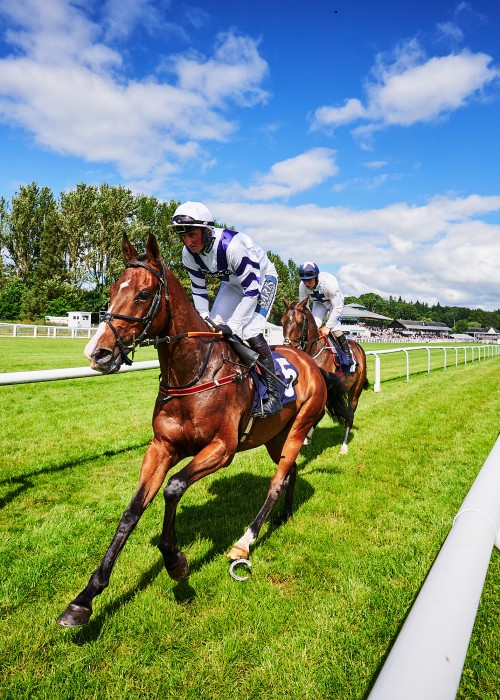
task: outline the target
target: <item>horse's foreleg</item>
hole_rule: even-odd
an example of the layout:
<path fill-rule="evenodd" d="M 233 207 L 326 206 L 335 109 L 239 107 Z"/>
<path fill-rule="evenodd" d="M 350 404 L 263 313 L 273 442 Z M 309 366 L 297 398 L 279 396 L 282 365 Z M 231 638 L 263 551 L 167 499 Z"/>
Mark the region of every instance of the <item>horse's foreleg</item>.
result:
<path fill-rule="evenodd" d="M 164 446 L 159 441 L 153 440 L 144 457 L 138 487 L 128 506 L 121 517 L 118 527 L 112 541 L 98 567 L 91 577 L 85 589 L 69 604 L 67 608 L 56 620 L 60 625 L 72 627 L 81 626 L 87 623 L 92 614 L 92 600 L 107 587 L 114 566 L 119 554 L 143 513 L 155 496 L 162 484 L 168 469 L 178 461 L 177 455 L 167 452 Z"/>
<path fill-rule="evenodd" d="M 158 545 L 163 557 L 166 570 L 170 577 L 175 580 L 181 580 L 189 575 L 189 566 L 185 554 L 177 549 L 177 538 L 175 524 L 177 505 L 188 487 L 205 476 L 231 463 L 236 449 L 236 444 L 233 449 L 228 449 L 225 441 L 211 443 L 202 450 L 182 469 L 169 480 L 164 490 L 165 509 L 162 533 Z"/>

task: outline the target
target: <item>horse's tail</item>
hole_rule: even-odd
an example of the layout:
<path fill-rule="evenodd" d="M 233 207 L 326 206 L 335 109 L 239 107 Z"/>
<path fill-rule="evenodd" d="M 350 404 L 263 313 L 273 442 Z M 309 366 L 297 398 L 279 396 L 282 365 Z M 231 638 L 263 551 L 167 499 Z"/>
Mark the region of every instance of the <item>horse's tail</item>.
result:
<path fill-rule="evenodd" d="M 348 393 L 345 389 L 339 376 L 336 374 L 328 372 L 320 368 L 321 373 L 325 382 L 327 390 L 327 395 L 326 408 L 332 419 L 337 421 L 344 426 L 352 420 L 352 410 L 350 410 Z"/>

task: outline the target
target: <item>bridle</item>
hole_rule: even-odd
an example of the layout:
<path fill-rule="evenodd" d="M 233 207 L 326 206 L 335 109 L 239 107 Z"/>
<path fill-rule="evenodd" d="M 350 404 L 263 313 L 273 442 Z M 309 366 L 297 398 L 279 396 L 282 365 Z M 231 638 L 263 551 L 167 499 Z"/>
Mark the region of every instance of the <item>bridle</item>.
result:
<path fill-rule="evenodd" d="M 294 308 L 293 310 L 302 314 L 302 323 L 297 325 L 300 333 L 299 338 L 295 339 L 288 337 L 284 339 L 283 344 L 292 346 L 297 348 L 301 350 L 305 350 L 306 346 L 316 341 L 307 341 L 308 323 L 308 318 L 306 313 L 298 308 Z"/>
<path fill-rule="evenodd" d="M 133 267 L 141 267 L 147 270 L 157 279 L 159 283 L 148 311 L 145 316 L 139 317 L 107 312 L 102 316 L 102 321 L 107 323 L 113 333 L 115 340 L 123 361 L 127 365 L 131 365 L 133 360 L 130 359 L 129 354 L 132 353 L 132 359 L 136 348 L 146 337 L 152 322 L 160 307 L 162 298 L 162 291 L 163 289 L 168 313 L 168 303 L 169 299 L 168 294 L 166 273 L 164 263 L 161 263 L 161 273 L 157 272 L 155 269 L 145 262 L 140 260 L 130 260 L 125 265 L 126 268 Z M 130 322 L 137 322 L 145 325 L 141 333 L 137 338 L 134 336 L 132 343 L 125 347 L 122 342 L 112 322 L 115 319 L 124 320 Z"/>

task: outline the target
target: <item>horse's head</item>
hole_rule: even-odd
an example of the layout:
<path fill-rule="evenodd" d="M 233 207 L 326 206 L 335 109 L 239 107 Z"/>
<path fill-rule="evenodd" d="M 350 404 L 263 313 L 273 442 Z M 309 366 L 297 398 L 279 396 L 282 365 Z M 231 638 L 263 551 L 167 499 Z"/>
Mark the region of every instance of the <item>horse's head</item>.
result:
<path fill-rule="evenodd" d="M 92 368 L 105 373 L 115 373 L 123 363 L 132 364 L 129 355 L 142 340 L 146 337 L 160 334 L 165 323 L 165 315 L 159 313 L 166 298 L 166 279 L 160 251 L 155 237 L 150 234 L 146 246 L 146 256 L 140 256 L 125 234 L 122 241 L 122 248 L 126 269 L 120 278 L 110 288 L 110 305 L 102 320 L 96 333 L 86 346 L 84 353 L 89 359 Z"/>
<path fill-rule="evenodd" d="M 307 306 L 307 298 L 299 302 L 290 302 L 286 299 L 283 300 L 285 304 L 286 309 L 281 321 L 283 328 L 284 344 L 304 349 L 308 338 L 309 315 L 312 317 Z"/>

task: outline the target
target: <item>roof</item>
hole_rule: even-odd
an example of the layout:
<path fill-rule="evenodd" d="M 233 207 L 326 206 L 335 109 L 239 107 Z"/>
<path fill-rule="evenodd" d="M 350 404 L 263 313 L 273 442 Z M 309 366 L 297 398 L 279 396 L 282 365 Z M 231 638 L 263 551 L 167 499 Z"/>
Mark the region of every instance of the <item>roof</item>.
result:
<path fill-rule="evenodd" d="M 356 303 L 349 304 L 345 304 L 342 316 L 344 320 L 353 318 L 357 319 L 361 319 L 384 320 L 391 321 L 392 319 L 383 315 L 368 311 L 363 305 Z"/>
<path fill-rule="evenodd" d="M 443 324 L 438 322 L 426 321 L 418 321 L 399 319 L 397 319 L 392 322 L 402 325 L 406 330 L 432 331 L 430 332 L 441 331 L 450 331 L 451 328 Z"/>
<path fill-rule="evenodd" d="M 467 333 L 469 334 L 473 333 L 474 334 L 482 334 L 486 335 L 487 334 L 491 335 L 498 334 L 500 333 L 500 331 L 492 327 L 488 328 L 489 327 L 483 328 L 476 327 L 468 329 Z"/>

